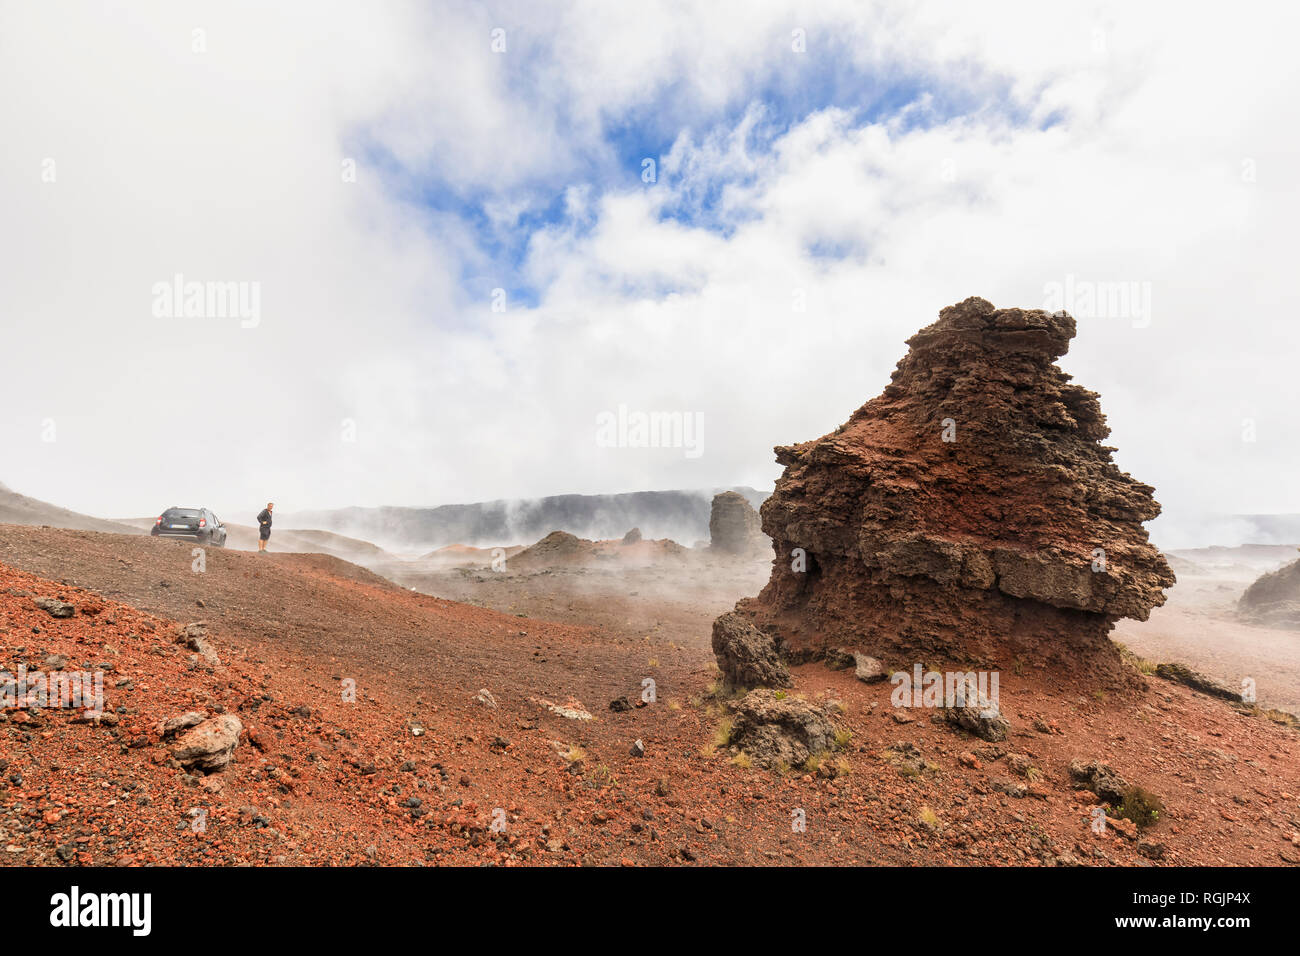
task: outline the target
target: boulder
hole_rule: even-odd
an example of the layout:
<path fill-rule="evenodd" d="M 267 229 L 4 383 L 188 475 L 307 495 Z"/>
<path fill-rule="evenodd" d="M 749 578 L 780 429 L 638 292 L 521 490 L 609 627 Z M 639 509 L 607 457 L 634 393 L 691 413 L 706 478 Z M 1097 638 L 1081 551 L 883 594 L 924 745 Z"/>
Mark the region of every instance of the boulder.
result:
<path fill-rule="evenodd" d="M 881 662 L 875 658 L 857 651 L 853 652 L 855 675 L 857 679 L 869 684 L 881 682 L 887 679 L 887 675 Z"/>
<path fill-rule="evenodd" d="M 1069 772 L 1072 779 L 1108 803 L 1116 804 L 1122 801 L 1125 793 L 1129 788 L 1128 782 L 1108 765 L 1095 760 L 1087 762 L 1078 759 L 1070 761 Z"/>
<path fill-rule="evenodd" d="M 172 756 L 184 767 L 212 773 L 223 768 L 230 762 L 243 726 L 238 718 L 230 714 L 225 714 L 200 722 L 176 740 L 171 751 Z"/>
<path fill-rule="evenodd" d="M 751 622 L 735 612 L 729 612 L 714 620 L 712 632 L 712 649 L 724 678 L 731 685 L 743 687 L 789 687 L 792 683 L 787 669 L 780 657 L 777 645 L 772 637 L 754 626 Z"/>
<path fill-rule="evenodd" d="M 38 597 L 34 599 L 35 606 L 56 618 L 69 618 L 75 614 L 75 608 L 72 604 L 53 598 Z"/>
<path fill-rule="evenodd" d="M 738 556 L 760 554 L 767 550 L 768 542 L 762 533 L 758 514 L 746 498 L 738 492 L 729 491 L 720 493 L 713 498 L 709 525 L 710 531 L 710 546 L 713 551 L 728 555 Z"/>
<path fill-rule="evenodd" d="M 766 688 L 750 691 L 736 704 L 732 728 L 731 743 L 748 755 L 755 766 L 767 768 L 780 766 L 797 767 L 810 757 L 830 749 L 834 745 L 835 731 L 827 708 Z"/>
<path fill-rule="evenodd" d="M 1000 713 L 997 701 L 991 700 L 980 691 L 977 680 L 973 674 L 965 673 L 955 682 L 953 700 L 946 700 L 942 713 L 947 721 L 970 732 L 981 739 L 994 743 L 1006 740 L 1010 727 L 1009 721 Z"/>
<path fill-rule="evenodd" d="M 189 623 L 179 627 L 177 634 L 177 641 L 200 655 L 209 666 L 216 666 L 220 664 L 218 656 L 207 640 L 207 625 L 205 621 L 198 621 Z"/>
<path fill-rule="evenodd" d="M 192 711 L 180 715 L 174 716 L 163 721 L 158 725 L 157 729 L 160 736 L 165 739 L 169 738 L 181 731 L 196 726 L 204 721 L 208 716 L 207 712 Z"/>
<path fill-rule="evenodd" d="M 865 683 L 876 683 L 886 680 L 888 676 L 881 661 L 867 654 L 842 648 L 835 648 L 826 652 L 825 665 L 834 670 L 846 670 L 852 667 L 857 678 Z"/>
<path fill-rule="evenodd" d="M 848 651 L 841 648 L 827 650 L 824 661 L 827 667 L 833 670 L 845 670 L 855 666 L 856 660 L 853 652 Z"/>

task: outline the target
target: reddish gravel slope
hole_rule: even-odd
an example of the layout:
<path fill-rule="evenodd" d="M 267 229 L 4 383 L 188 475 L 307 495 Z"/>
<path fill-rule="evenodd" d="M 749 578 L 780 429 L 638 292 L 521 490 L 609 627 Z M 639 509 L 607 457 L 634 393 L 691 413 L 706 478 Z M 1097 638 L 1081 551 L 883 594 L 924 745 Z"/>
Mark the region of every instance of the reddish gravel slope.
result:
<path fill-rule="evenodd" d="M 713 663 L 698 634 L 633 637 L 624 632 L 521 618 L 406 591 L 364 570 L 324 556 L 207 552 L 204 572 L 193 572 L 189 544 L 93 533 L 0 525 L 0 669 L 40 668 L 51 654 L 68 657 L 67 668 L 104 669 L 109 720 L 83 723 L 69 710 L 7 710 L 0 724 L 0 856 L 9 864 L 100 865 L 153 863 L 634 863 L 1151 864 L 1119 826 L 1098 837 L 1089 830 L 1090 797 L 1076 793 L 1066 770 L 1071 758 L 1102 759 L 1165 799 L 1167 810 L 1144 838 L 1162 845 L 1164 863 L 1288 864 L 1300 861 L 1300 767 L 1295 730 L 1160 680 L 1131 697 L 1100 699 L 1034 673 L 1003 675 L 1002 700 L 1014 734 L 996 748 L 913 712 L 901 714 L 889 705 L 889 684 L 866 685 L 816 664 L 793 669 L 798 694 L 841 701 L 844 745 L 820 773 L 746 770 L 710 746 L 725 706 L 708 695 Z M 245 726 L 231 766 L 207 778 L 175 768 L 155 725 L 190 709 L 237 714 Z M 209 668 L 174 640 L 175 624 L 205 619 L 221 664 Z M 617 696 L 636 701 L 645 676 L 656 680 L 657 702 L 620 713 L 606 707 Z M 61 620 L 35 606 L 34 597 L 62 598 L 77 610 Z M 595 719 L 572 721 L 540 702 L 583 704 Z M 1018 753 L 1040 773 L 1019 778 L 1010 764 Z M 479 688 L 491 690 L 497 708 L 474 702 Z M 998 791 L 1008 781 L 1025 784 L 1024 797 Z M 791 830 L 794 811 L 804 812 L 806 832 Z M 206 812 L 203 832 L 191 828 L 195 808 Z M 347 679 L 356 681 L 356 702 L 343 699 Z M 635 739 L 644 741 L 645 757 L 628 753 Z M 899 760 L 912 747 L 920 761 Z"/>

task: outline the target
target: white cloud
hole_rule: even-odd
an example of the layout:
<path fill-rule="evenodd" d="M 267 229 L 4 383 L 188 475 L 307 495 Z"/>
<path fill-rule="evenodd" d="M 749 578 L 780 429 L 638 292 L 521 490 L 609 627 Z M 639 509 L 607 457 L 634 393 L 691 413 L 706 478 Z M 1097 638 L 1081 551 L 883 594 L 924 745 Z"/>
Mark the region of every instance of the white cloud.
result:
<path fill-rule="evenodd" d="M 1293 12 L 1246 5 L 1228 19 L 1130 5 L 818 5 L 816 15 L 779 4 L 642 4 L 631 21 L 602 4 L 516 5 L 489 17 L 467 6 L 163 5 L 96 9 L 0 2 L 0 111 L 7 147 L 0 155 L 4 421 L 0 478 L 17 489 L 101 514 L 147 513 L 184 499 L 239 512 L 273 496 L 284 510 L 345 504 L 432 503 L 553 493 L 771 482 L 771 446 L 822 435 L 882 388 L 907 336 L 949 303 L 977 293 L 1001 305 L 1040 306 L 1049 281 L 1148 281 L 1154 316 L 1146 329 L 1121 319 L 1084 320 L 1065 367 L 1102 394 L 1123 466 L 1153 485 L 1171 511 L 1298 511 L 1294 368 L 1298 342 L 1288 234 L 1297 212 Z M 194 279 L 260 281 L 264 316 L 256 330 L 221 320 L 154 320 L 148 290 L 178 271 Z M 596 414 L 619 406 L 705 414 L 704 456 L 690 460 L 678 449 L 605 449 L 595 443 Z M 671 147 L 649 187 L 610 130 L 632 119 Z M 921 96 L 908 111 L 867 122 L 860 110 L 895 88 Z M 572 217 L 520 235 L 529 215 L 560 196 Z M 528 250 L 518 269 L 484 238 Z M 494 26 L 507 29 L 507 53 L 488 49 Z M 708 210 L 701 221 L 662 218 L 668 210 Z M 491 311 L 492 288 L 509 290 L 507 312 Z M 807 30 L 808 53 L 789 49 L 793 28 Z M 340 162 L 357 160 L 357 182 L 342 182 Z M 57 183 L 40 181 L 45 158 L 57 162 Z M 205 29 L 207 53 L 192 52 L 193 29 Z M 56 420 L 58 441 L 40 441 L 46 418 Z M 1245 418 L 1257 421 L 1257 441 L 1240 440 Z M 817 108 L 789 116 L 802 91 Z M 356 422 L 356 442 L 340 441 L 344 420 Z"/>

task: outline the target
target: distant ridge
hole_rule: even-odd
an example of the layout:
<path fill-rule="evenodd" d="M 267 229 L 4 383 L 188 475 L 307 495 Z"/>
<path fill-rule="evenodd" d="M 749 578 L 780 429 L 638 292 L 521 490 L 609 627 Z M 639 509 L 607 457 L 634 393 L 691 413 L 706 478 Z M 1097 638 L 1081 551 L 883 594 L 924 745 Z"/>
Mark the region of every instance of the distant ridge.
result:
<path fill-rule="evenodd" d="M 1149 529 L 1152 541 L 1164 549 L 1183 550 L 1206 547 L 1233 547 L 1245 545 L 1300 545 L 1300 513 L 1273 513 L 1239 514 L 1189 511 L 1179 512 L 1168 510 L 1151 523 Z"/>
<path fill-rule="evenodd" d="M 557 529 L 592 541 L 623 536 L 630 528 L 639 527 L 646 538 L 670 538 L 685 545 L 709 538 L 709 521 L 712 498 L 718 491 L 738 491 L 757 508 L 768 495 L 744 486 L 731 488 L 635 492 L 605 495 L 561 495 L 533 499 L 503 500 L 432 507 L 358 507 L 293 513 L 293 524 L 325 529 L 378 543 L 385 548 L 426 551 L 452 544 L 487 546 L 532 543 Z"/>
<path fill-rule="evenodd" d="M 37 526 L 46 525 L 53 527 L 130 534 L 141 533 L 136 529 L 117 522 L 93 517 L 63 508 L 15 492 L 0 482 L 0 523 Z"/>

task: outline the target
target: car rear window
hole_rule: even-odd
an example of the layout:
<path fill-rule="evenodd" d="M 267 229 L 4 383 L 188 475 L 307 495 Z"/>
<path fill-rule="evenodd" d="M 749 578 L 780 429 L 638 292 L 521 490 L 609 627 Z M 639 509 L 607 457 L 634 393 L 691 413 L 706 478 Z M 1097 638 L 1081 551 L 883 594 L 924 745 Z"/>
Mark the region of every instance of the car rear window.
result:
<path fill-rule="evenodd" d="M 187 518 L 200 517 L 200 511 L 196 509 L 173 508 L 175 509 L 169 509 L 164 513 L 164 517 L 179 518 Z"/>

